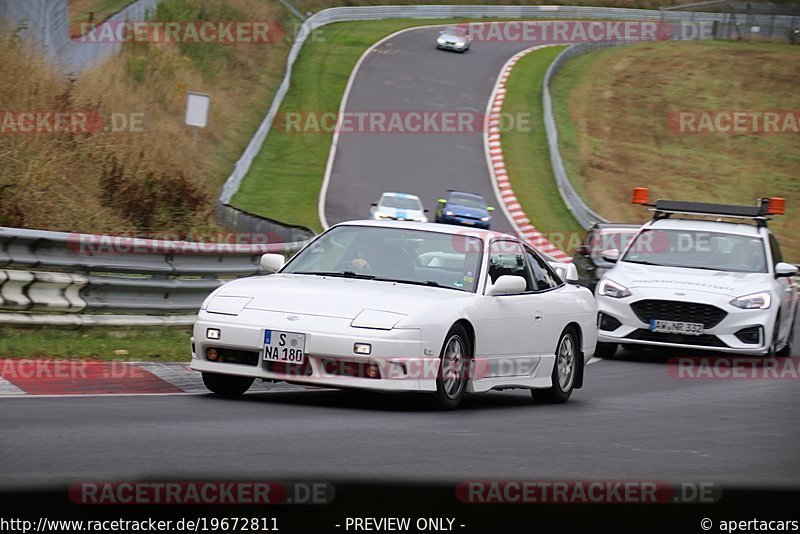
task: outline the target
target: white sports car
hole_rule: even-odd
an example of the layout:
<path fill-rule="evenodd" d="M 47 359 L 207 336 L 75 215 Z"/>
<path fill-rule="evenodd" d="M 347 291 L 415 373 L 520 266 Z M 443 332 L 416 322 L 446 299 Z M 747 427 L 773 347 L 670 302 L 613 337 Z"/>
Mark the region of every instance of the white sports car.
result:
<path fill-rule="evenodd" d="M 375 220 L 392 220 L 424 222 L 428 221 L 423 205 L 419 197 L 410 194 L 393 192 L 384 192 L 381 196 L 378 202 L 372 204 L 370 211 L 370 219 Z"/>
<path fill-rule="evenodd" d="M 596 304 L 590 291 L 578 285 L 574 265 L 550 264 L 518 238 L 489 231 L 406 222 L 355 221 L 336 225 L 317 237 L 285 265 L 281 255 L 267 254 L 262 257 L 262 268 L 275 274 L 238 279 L 223 285 L 205 300 L 194 327 L 191 368 L 202 372 L 205 385 L 216 394 L 236 396 L 245 392 L 256 378 L 320 386 L 429 393 L 430 401 L 438 408 L 455 409 L 465 393 L 511 388 L 530 388 L 535 399 L 547 402 L 564 402 L 582 385 L 584 364 L 593 354 L 596 341 Z"/>

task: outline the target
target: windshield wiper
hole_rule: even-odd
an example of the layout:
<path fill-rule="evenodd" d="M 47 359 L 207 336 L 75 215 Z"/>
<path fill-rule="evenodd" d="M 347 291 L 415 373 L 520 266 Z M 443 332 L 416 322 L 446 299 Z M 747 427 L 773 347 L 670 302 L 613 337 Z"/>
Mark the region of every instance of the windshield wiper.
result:
<path fill-rule="evenodd" d="M 379 277 L 374 278 L 374 280 L 379 281 L 389 282 L 404 283 L 414 285 L 458 290 L 460 291 L 464 291 L 463 289 L 455 287 L 446 286 L 439 283 L 433 280 L 419 281 L 416 280 L 398 279 Z"/>
<path fill-rule="evenodd" d="M 357 273 L 353 271 L 299 271 L 301 272 L 289 273 L 286 274 L 300 274 L 322 276 L 339 277 L 348 278 L 363 279 L 370 280 L 375 279 L 375 275 Z"/>
<path fill-rule="evenodd" d="M 624 260 L 619 260 L 624 262 L 638 264 L 654 266 L 670 266 L 657 263 L 650 262 L 645 260 L 636 260 L 622 259 Z"/>

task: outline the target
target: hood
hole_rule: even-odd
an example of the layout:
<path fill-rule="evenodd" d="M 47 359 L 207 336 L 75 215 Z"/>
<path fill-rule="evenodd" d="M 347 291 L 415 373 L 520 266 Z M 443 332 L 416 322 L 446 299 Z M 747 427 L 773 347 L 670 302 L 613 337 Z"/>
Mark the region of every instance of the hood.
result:
<path fill-rule="evenodd" d="M 376 209 L 386 215 L 400 219 L 406 219 L 423 218 L 423 211 L 416 209 L 404 209 L 389 207 L 382 206 Z"/>
<path fill-rule="evenodd" d="M 468 40 L 466 36 L 453 33 L 444 32 L 438 37 L 454 43 L 464 43 Z"/>
<path fill-rule="evenodd" d="M 639 265 L 623 262 L 619 262 L 605 275 L 610 279 L 631 289 L 640 288 L 673 289 L 679 291 L 697 291 L 737 297 L 750 293 L 768 289 L 771 275 L 767 273 L 744 273 L 698 269 Z"/>
<path fill-rule="evenodd" d="M 457 216 L 464 216 L 479 219 L 488 216 L 492 217 L 489 212 L 484 208 L 477 208 L 471 207 L 455 204 L 448 204 L 444 211 L 451 211 Z"/>
<path fill-rule="evenodd" d="M 305 315 L 312 315 L 350 319 L 356 318 L 363 310 L 384 311 L 397 314 L 408 315 L 431 306 L 441 305 L 443 301 L 468 297 L 473 294 L 460 291 L 398 283 L 308 275 L 276 274 L 235 280 L 225 285 L 216 293 L 212 302 L 221 297 L 225 300 L 236 300 L 242 303 L 244 309 L 272 311 Z M 238 300 L 229 297 L 244 297 Z"/>

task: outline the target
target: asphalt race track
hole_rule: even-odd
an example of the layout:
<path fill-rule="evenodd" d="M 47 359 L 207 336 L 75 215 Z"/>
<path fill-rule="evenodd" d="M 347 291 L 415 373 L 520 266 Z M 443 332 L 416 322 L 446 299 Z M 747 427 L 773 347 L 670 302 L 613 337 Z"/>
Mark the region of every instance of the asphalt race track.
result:
<path fill-rule="evenodd" d="M 368 217 L 370 205 L 385 191 L 399 191 L 419 195 L 432 218 L 437 199 L 445 195 L 447 189 L 459 189 L 482 194 L 489 204 L 498 208 L 494 215 L 493 230 L 514 233 L 511 225 L 498 205 L 487 166 L 482 132 L 471 133 L 344 133 L 340 135 L 329 184 L 325 213 L 329 224 Z M 474 44 L 465 54 L 436 50 L 435 42 L 439 27 L 411 30 L 398 34 L 383 42 L 367 55 L 354 79 L 345 110 L 389 112 L 400 111 L 471 111 L 483 115 L 502 66 L 513 54 L 537 44 L 530 42 L 483 42 Z"/>
<path fill-rule="evenodd" d="M 797 379 L 678 379 L 672 356 L 647 350 L 618 352 L 616 359 L 596 361 L 587 368 L 586 383 L 565 406 L 536 405 L 526 391 L 493 392 L 469 397 L 457 412 L 428 412 L 415 396 L 325 390 L 247 394 L 242 400 L 227 400 L 210 395 L 46 398 L 25 397 L 4 399 L 0 487 L 40 487 L 89 479 L 100 480 L 187 478 L 270 478 L 447 481 L 475 478 L 588 479 L 618 479 L 708 482 L 724 485 L 783 486 L 795 485 L 800 475 L 800 457 L 797 453 L 800 392 Z M 792 354 L 800 353 L 797 341 Z"/>

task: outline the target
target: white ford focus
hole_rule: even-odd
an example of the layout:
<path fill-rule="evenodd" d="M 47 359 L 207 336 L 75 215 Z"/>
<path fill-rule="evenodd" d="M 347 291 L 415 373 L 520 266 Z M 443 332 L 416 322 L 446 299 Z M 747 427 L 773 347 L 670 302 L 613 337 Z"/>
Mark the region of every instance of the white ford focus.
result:
<path fill-rule="evenodd" d="M 215 393 L 234 396 L 244 393 L 256 379 L 323 386 L 426 393 L 437 408 L 456 408 L 465 393 L 511 388 L 530 389 L 535 399 L 547 402 L 566 402 L 574 389 L 582 386 L 584 364 L 593 354 L 596 341 L 596 305 L 590 290 L 577 285 L 575 266 L 548 263 L 530 247 L 511 236 L 488 231 L 405 222 L 359 221 L 339 224 L 324 232 L 283 266 L 283 256 L 268 254 L 261 259 L 264 269 L 278 273 L 235 280 L 218 288 L 203 304 L 194 327 L 191 368 L 202 372 L 205 385 Z"/>
<path fill-rule="evenodd" d="M 599 313 L 599 338 L 597 356 L 611 357 L 619 345 L 644 345 L 689 349 L 701 349 L 749 355 L 768 355 L 788 356 L 791 349 L 795 319 L 798 313 L 797 288 L 793 278 L 798 272 L 797 267 L 783 261 L 777 240 L 767 227 L 768 216 L 784 213 L 784 199 L 764 199 L 755 207 L 660 200 L 653 204 L 647 203 L 646 190 L 640 188 L 634 202 L 651 206 L 655 218 L 643 227 L 621 255 L 615 250 L 605 252 L 604 256 L 616 265 L 602 277 L 596 289 Z"/>

